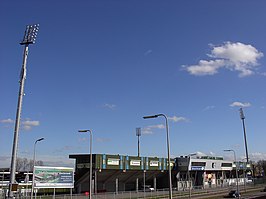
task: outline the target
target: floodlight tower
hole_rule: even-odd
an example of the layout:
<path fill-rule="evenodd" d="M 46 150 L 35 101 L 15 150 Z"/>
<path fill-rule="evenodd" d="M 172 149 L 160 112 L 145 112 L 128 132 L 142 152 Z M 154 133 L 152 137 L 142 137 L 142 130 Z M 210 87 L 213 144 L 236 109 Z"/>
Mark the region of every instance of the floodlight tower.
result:
<path fill-rule="evenodd" d="M 10 176 L 8 197 L 13 199 L 13 191 L 12 187 L 15 182 L 16 163 L 17 157 L 18 136 L 19 134 L 20 121 L 22 105 L 22 102 L 24 94 L 24 87 L 26 76 L 26 65 L 29 48 L 29 44 L 34 44 L 37 36 L 37 33 L 39 29 L 39 24 L 36 24 L 32 25 L 27 25 L 26 28 L 23 40 L 19 44 L 24 45 L 24 49 L 23 62 L 19 81 L 20 87 L 19 92 L 17 109 L 15 127 L 14 134 L 12 152 L 11 165 Z"/>
<path fill-rule="evenodd" d="M 244 122 L 245 118 L 244 113 L 242 108 L 239 109 L 240 113 L 240 119 L 241 117 L 243 127 L 244 135 L 245 148 L 246 154 L 246 159 L 247 165 L 249 162 L 249 158 L 248 151 L 247 140 L 246 133 L 245 124 L 245 120 Z"/>
<path fill-rule="evenodd" d="M 136 135 L 138 138 L 138 157 L 140 157 L 140 140 L 141 132 L 141 128 L 136 128 Z"/>

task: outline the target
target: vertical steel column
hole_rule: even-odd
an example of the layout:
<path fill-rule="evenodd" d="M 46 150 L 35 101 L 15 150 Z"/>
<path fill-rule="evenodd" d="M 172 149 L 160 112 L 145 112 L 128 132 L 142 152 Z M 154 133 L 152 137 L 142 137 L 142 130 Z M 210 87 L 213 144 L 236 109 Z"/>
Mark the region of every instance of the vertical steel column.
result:
<path fill-rule="evenodd" d="M 242 108 L 239 109 L 240 113 L 240 117 L 242 121 L 243 128 L 244 134 L 244 141 L 245 145 L 246 159 L 248 165 L 249 162 L 249 157 L 248 152 L 247 139 L 246 135 L 245 122 L 244 123 L 245 118 L 244 113 Z"/>
<path fill-rule="evenodd" d="M 97 194 L 97 188 L 98 190 L 97 185 L 97 170 L 95 170 L 94 175 L 94 193 Z"/>
<path fill-rule="evenodd" d="M 140 157 L 140 140 L 141 132 L 141 128 L 136 128 L 136 135 L 138 138 L 138 157 Z"/>
<path fill-rule="evenodd" d="M 155 192 L 157 189 L 157 179 L 155 175 L 154 177 L 153 183 L 154 189 Z"/>
<path fill-rule="evenodd" d="M 33 198 L 33 195 L 35 183 L 35 169 L 36 155 L 36 146 L 37 142 L 44 140 L 44 138 L 39 138 L 41 139 L 37 139 L 34 144 L 34 149 L 33 164 L 33 171 L 32 180 L 31 195 L 31 199 Z M 35 193 L 35 197 L 36 199 L 36 195 Z"/>
<path fill-rule="evenodd" d="M 118 185 L 119 181 L 117 177 L 115 181 L 116 186 L 116 190 L 115 193 L 118 194 L 119 188 L 119 183 Z"/>
<path fill-rule="evenodd" d="M 24 87 L 26 76 L 26 65 L 28 53 L 28 50 L 29 44 L 34 44 L 37 36 L 37 33 L 39 29 L 39 24 L 34 24 L 36 25 L 27 25 L 24 36 L 23 41 L 19 43 L 24 46 L 23 62 L 21 71 L 20 82 L 19 80 L 20 86 L 18 100 L 17 110 L 16 115 L 16 119 L 15 126 L 13 143 L 12 152 L 11 162 L 10 175 L 8 198 L 13 198 L 13 192 L 12 187 L 15 182 L 16 165 L 17 155 L 18 139 L 19 135 L 20 121 L 22 105 L 22 102 L 24 94 Z"/>
<path fill-rule="evenodd" d="M 165 118 L 166 126 L 166 130 L 167 138 L 166 136 L 167 142 L 167 147 L 168 161 L 168 165 L 169 181 L 169 198 L 172 199 L 172 180 L 171 169 L 170 152 L 170 139 L 169 132 L 168 119 L 166 115 L 164 114 L 155 114 L 157 115 L 146 116 L 142 117 L 145 119 L 158 118 L 156 117 L 163 116 Z"/>
<path fill-rule="evenodd" d="M 78 132 L 82 132 L 84 133 L 89 132 L 90 134 L 90 161 L 89 166 L 90 164 L 89 175 L 90 175 L 89 178 L 90 183 L 89 184 L 89 198 L 91 199 L 92 197 L 92 166 L 93 168 L 92 161 L 92 130 L 78 130 Z"/>
<path fill-rule="evenodd" d="M 138 192 L 139 188 L 139 180 L 140 179 L 136 178 L 136 192 Z"/>
<path fill-rule="evenodd" d="M 24 48 L 23 62 L 21 71 L 21 75 L 19 83 L 20 83 L 20 88 L 19 92 L 17 110 L 16 117 L 14 134 L 13 143 L 12 153 L 11 166 L 10 175 L 9 188 L 8 197 L 12 198 L 13 196 L 13 194 L 12 187 L 15 182 L 16 163 L 17 157 L 18 138 L 19 136 L 20 118 L 21 116 L 22 104 L 24 93 L 24 87 L 26 76 L 26 65 L 28 53 L 28 44 L 26 44 Z"/>

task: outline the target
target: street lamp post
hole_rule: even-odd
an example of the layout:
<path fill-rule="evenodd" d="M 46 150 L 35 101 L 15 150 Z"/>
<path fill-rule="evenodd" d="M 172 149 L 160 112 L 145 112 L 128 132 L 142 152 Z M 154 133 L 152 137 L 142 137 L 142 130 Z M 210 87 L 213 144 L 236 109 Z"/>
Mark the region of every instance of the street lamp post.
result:
<path fill-rule="evenodd" d="M 41 139 L 37 139 L 34 144 L 34 148 L 33 163 L 33 173 L 32 180 L 31 195 L 31 199 L 33 198 L 34 187 L 35 181 L 35 167 L 34 169 L 35 165 L 36 151 L 36 146 L 37 142 L 39 142 L 45 139 L 43 138 L 39 138 Z"/>
<path fill-rule="evenodd" d="M 235 150 L 231 149 L 223 150 L 226 152 L 233 152 L 234 154 L 234 161 L 236 165 L 236 173 L 237 183 L 237 187 L 238 199 L 240 194 L 239 191 L 238 176 L 238 169 L 236 159 L 236 155 Z"/>
<path fill-rule="evenodd" d="M 17 150 L 19 134 L 20 120 L 22 107 L 22 103 L 24 94 L 24 87 L 26 76 L 26 65 L 29 48 L 29 44 L 34 44 L 37 36 L 37 33 L 39 29 L 39 24 L 35 24 L 37 25 L 27 25 L 23 40 L 23 41 L 19 44 L 24 45 L 24 49 L 23 62 L 20 77 L 20 82 L 19 80 L 20 87 L 19 92 L 17 109 L 16 116 L 15 127 L 14 134 L 12 151 L 11 166 L 10 173 L 9 188 L 8 197 L 13 199 L 13 195 L 12 186 L 15 182 L 16 165 L 17 157 Z"/>
<path fill-rule="evenodd" d="M 169 133 L 168 120 L 166 115 L 162 114 L 158 114 L 150 116 L 145 116 L 142 118 L 147 119 L 156 118 L 160 116 L 164 117 L 166 122 L 166 128 L 167 144 L 168 160 L 168 164 L 169 180 L 169 198 L 172 199 L 172 186 L 171 171 L 170 152 L 170 148 Z"/>
<path fill-rule="evenodd" d="M 193 188 L 193 184 L 190 178 L 190 174 L 189 165 L 188 166 L 188 174 L 189 188 L 189 198 L 191 198 L 191 189 Z M 190 162 L 191 156 L 197 155 L 195 154 L 197 153 L 194 153 L 186 155 L 189 157 L 189 164 Z M 191 186 L 192 184 L 192 188 Z"/>
<path fill-rule="evenodd" d="M 84 133 L 89 132 L 90 134 L 90 172 L 89 176 L 90 174 L 89 179 L 90 183 L 89 192 L 89 198 L 91 199 L 92 197 L 92 130 L 80 130 L 77 132 L 82 132 Z"/>

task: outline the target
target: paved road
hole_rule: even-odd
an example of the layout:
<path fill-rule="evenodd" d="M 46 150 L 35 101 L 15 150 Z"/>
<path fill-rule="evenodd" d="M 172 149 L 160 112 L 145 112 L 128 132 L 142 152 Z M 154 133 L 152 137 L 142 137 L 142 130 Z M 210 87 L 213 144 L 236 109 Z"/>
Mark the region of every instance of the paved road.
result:
<path fill-rule="evenodd" d="M 248 199 L 266 199 L 266 193 L 264 192 L 257 192 L 252 194 L 248 194 L 243 198 Z"/>

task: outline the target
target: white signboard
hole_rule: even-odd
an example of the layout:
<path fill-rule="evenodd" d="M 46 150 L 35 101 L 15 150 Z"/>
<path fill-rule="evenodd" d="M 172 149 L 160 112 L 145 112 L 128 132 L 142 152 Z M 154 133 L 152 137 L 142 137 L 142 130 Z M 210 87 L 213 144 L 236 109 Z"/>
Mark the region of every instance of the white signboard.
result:
<path fill-rule="evenodd" d="M 118 166 L 119 165 L 119 161 L 121 160 L 118 159 L 108 159 L 107 161 L 107 165 L 113 165 Z"/>
<path fill-rule="evenodd" d="M 34 169 L 34 175 L 35 183 L 34 187 L 39 188 L 74 188 L 74 168 L 62 167 L 51 167 L 39 166 L 35 166 Z"/>
<path fill-rule="evenodd" d="M 157 168 L 158 164 L 158 161 L 150 161 L 150 166 L 153 167 L 151 166 L 156 166 Z"/>
<path fill-rule="evenodd" d="M 139 160 L 131 160 L 130 163 L 131 166 L 140 166 L 141 164 L 140 165 L 141 161 Z"/>

